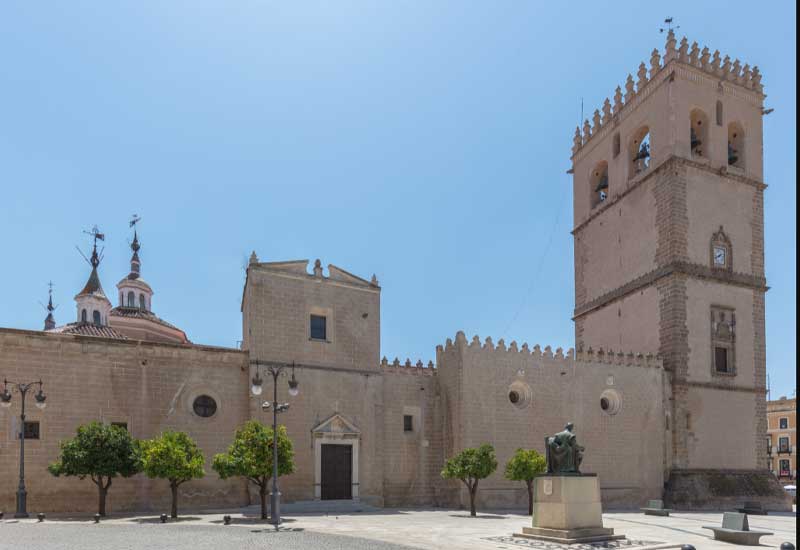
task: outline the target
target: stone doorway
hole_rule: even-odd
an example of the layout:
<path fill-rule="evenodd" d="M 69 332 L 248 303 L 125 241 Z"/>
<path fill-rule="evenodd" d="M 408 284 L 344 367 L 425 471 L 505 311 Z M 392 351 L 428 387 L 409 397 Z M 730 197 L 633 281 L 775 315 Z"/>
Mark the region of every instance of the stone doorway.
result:
<path fill-rule="evenodd" d="M 359 500 L 359 453 L 360 431 L 354 424 L 337 413 L 328 418 L 316 426 L 312 431 L 314 446 L 315 477 L 314 496 L 315 500 Z"/>
<path fill-rule="evenodd" d="M 321 444 L 321 500 L 348 500 L 352 499 L 352 445 Z"/>

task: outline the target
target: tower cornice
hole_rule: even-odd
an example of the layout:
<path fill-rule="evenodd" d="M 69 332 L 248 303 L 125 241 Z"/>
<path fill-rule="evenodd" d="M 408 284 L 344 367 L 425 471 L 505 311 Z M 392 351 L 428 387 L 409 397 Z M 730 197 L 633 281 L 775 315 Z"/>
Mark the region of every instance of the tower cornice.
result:
<path fill-rule="evenodd" d="M 646 287 L 654 285 L 659 280 L 672 275 L 679 275 L 752 289 L 758 291 L 765 292 L 769 290 L 764 277 L 738 272 L 732 272 L 721 269 L 714 269 L 698 263 L 682 261 L 673 261 L 665 265 L 657 268 L 630 281 L 583 304 L 577 305 L 574 312 L 573 321 L 593 311 L 625 297 Z"/>

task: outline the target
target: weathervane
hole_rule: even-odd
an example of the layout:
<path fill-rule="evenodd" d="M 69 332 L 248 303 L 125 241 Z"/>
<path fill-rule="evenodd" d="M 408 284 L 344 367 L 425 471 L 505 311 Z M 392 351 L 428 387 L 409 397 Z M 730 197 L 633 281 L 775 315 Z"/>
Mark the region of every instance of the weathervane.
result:
<path fill-rule="evenodd" d="M 136 214 L 132 214 L 132 218 L 129 222 L 129 227 L 135 227 L 135 225 L 142 219 Z"/>
<path fill-rule="evenodd" d="M 54 306 L 52 300 L 53 288 L 53 284 L 50 280 L 48 284 L 49 290 L 48 292 L 49 296 L 48 304 L 46 305 L 39 301 L 40 305 L 44 308 L 51 313 L 56 309 L 57 309 L 58 305 Z"/>
<path fill-rule="evenodd" d="M 100 232 L 97 226 L 95 224 L 89 232 L 85 230 L 82 232 L 93 237 L 93 248 L 91 256 L 89 260 L 76 244 L 76 248 L 84 259 L 94 268 L 96 268 L 102 260 L 104 248 L 98 254 L 96 245 L 98 240 L 105 241 L 105 234 Z"/>
<path fill-rule="evenodd" d="M 680 26 L 678 25 L 674 27 L 672 26 L 673 22 L 673 17 L 669 17 L 665 18 L 664 23 L 666 24 L 666 28 L 661 28 L 658 30 L 662 33 L 666 31 L 670 32 L 674 30 L 676 30 L 680 28 Z"/>

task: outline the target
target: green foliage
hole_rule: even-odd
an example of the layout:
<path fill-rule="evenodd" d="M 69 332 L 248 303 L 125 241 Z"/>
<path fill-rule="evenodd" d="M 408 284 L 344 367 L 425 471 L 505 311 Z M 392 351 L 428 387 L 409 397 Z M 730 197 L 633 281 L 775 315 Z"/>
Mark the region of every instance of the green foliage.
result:
<path fill-rule="evenodd" d="M 95 483 L 102 483 L 103 478 L 129 477 L 141 471 L 141 463 L 139 449 L 136 440 L 132 438 L 127 430 L 121 427 L 103 424 L 99 422 L 93 422 L 78 427 L 76 437 L 61 442 L 61 455 L 58 461 L 48 465 L 48 471 L 55 476 L 76 476 L 81 479 L 90 476 Z"/>
<path fill-rule="evenodd" d="M 505 469 L 505 477 L 510 480 L 519 481 L 524 481 L 526 485 L 528 494 L 528 515 L 532 514 L 533 510 L 533 479 L 546 471 L 546 458 L 535 450 L 527 450 L 519 448 L 507 463 Z"/>
<path fill-rule="evenodd" d="M 261 517 L 266 520 L 266 498 L 268 485 L 273 469 L 273 445 L 274 435 L 272 427 L 268 427 L 256 420 L 250 420 L 235 432 L 234 441 L 229 447 L 227 452 L 215 455 L 212 463 L 212 467 L 222 479 L 238 476 L 244 477 L 259 487 L 261 500 Z M 278 475 L 286 475 L 295 472 L 294 455 L 292 443 L 288 436 L 285 426 L 279 426 L 277 439 L 278 457 Z"/>
<path fill-rule="evenodd" d="M 465 449 L 460 453 L 447 460 L 441 474 L 444 479 L 459 479 L 467 486 L 470 498 L 470 516 L 476 516 L 476 497 L 478 482 L 492 474 L 497 468 L 498 464 L 493 446 L 484 444 L 476 449 L 472 448 Z"/>
<path fill-rule="evenodd" d="M 483 444 L 478 449 L 472 448 L 465 449 L 460 453 L 446 461 L 444 468 L 441 473 L 441 476 L 446 479 L 457 479 L 461 480 L 469 486 L 472 483 L 485 478 L 492 474 L 496 469 L 498 465 L 494 448 L 488 444 Z"/>
<path fill-rule="evenodd" d="M 236 431 L 233 442 L 229 447 L 227 452 L 215 455 L 213 459 L 212 467 L 223 480 L 235 476 L 241 476 L 260 486 L 268 481 L 272 477 L 273 461 L 273 429 L 264 425 L 256 420 L 250 420 Z M 292 474 L 295 470 L 293 445 L 288 436 L 285 426 L 278 426 L 278 475 Z"/>
<path fill-rule="evenodd" d="M 544 456 L 533 449 L 527 450 L 519 448 L 505 466 L 505 477 L 510 480 L 530 482 L 537 476 L 545 472 L 546 466 L 546 460 Z"/>
<path fill-rule="evenodd" d="M 202 452 L 191 438 L 184 432 L 168 431 L 151 440 L 146 440 L 141 442 L 143 472 L 149 477 L 166 479 L 177 485 L 190 480 L 203 477 L 205 473 L 203 468 L 205 460 Z"/>
<path fill-rule="evenodd" d="M 61 454 L 58 460 L 48 466 L 48 471 L 55 476 L 76 476 L 81 479 L 88 476 L 98 486 L 99 498 L 98 513 L 105 516 L 106 494 L 116 476 L 129 477 L 141 471 L 141 461 L 140 446 L 125 428 L 94 422 L 77 427 L 77 437 L 60 442 Z"/>

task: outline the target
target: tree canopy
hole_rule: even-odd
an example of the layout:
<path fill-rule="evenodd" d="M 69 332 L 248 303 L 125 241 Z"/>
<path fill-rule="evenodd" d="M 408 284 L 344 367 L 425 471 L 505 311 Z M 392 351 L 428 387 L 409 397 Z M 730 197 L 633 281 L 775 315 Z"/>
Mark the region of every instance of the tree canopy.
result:
<path fill-rule="evenodd" d="M 497 469 L 498 464 L 493 446 L 486 443 L 477 448 L 469 448 L 465 449 L 455 456 L 447 460 L 441 474 L 444 479 L 459 479 L 467 486 L 470 496 L 470 512 L 472 516 L 476 516 L 475 503 L 475 497 L 479 480 L 488 477 Z"/>
<path fill-rule="evenodd" d="M 80 480 L 89 477 L 99 487 L 99 513 L 105 516 L 105 497 L 114 477 L 130 477 L 141 471 L 141 459 L 139 447 L 136 441 L 125 428 L 94 421 L 78 427 L 76 437 L 62 441 L 60 445 L 61 453 L 59 459 L 48 466 L 48 471 L 55 476 L 77 476 Z"/>
<path fill-rule="evenodd" d="M 153 439 L 141 441 L 142 468 L 147 477 L 165 479 L 169 481 L 172 492 L 172 503 L 171 512 L 172 517 L 177 517 L 177 507 L 178 487 L 182 484 L 193 479 L 202 478 L 205 474 L 203 467 L 205 462 L 203 453 L 192 439 L 184 432 L 168 431 Z"/>
<path fill-rule="evenodd" d="M 534 449 L 527 450 L 519 448 L 507 463 L 505 467 L 505 477 L 510 480 L 517 481 L 531 481 L 537 476 L 544 472 L 546 467 L 545 457 Z"/>
<path fill-rule="evenodd" d="M 212 467 L 222 479 L 237 476 L 243 477 L 258 486 L 260 490 L 262 509 L 262 518 L 266 519 L 266 497 L 269 481 L 272 477 L 273 465 L 273 442 L 274 438 L 273 429 L 256 420 L 250 420 L 235 432 L 234 440 L 226 452 L 215 455 L 212 463 Z M 294 454 L 292 442 L 289 438 L 285 426 L 278 426 L 278 476 L 291 474 L 295 471 Z"/>
<path fill-rule="evenodd" d="M 532 515 L 533 501 L 533 481 L 535 477 L 545 472 L 546 468 L 546 461 L 545 457 L 534 449 L 528 450 L 519 448 L 507 463 L 505 467 L 505 477 L 510 480 L 526 482 L 528 494 L 528 513 Z"/>

